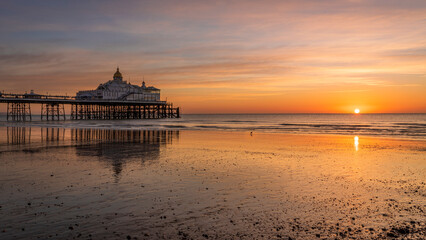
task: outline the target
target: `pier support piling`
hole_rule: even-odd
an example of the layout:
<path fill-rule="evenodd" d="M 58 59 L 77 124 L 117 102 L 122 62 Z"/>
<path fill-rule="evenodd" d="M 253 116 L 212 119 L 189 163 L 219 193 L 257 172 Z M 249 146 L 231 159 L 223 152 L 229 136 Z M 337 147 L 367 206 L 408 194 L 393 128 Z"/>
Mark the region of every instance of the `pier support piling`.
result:
<path fill-rule="evenodd" d="M 148 119 L 171 118 L 175 118 L 179 117 L 179 108 L 173 108 L 171 104 L 135 104 L 137 103 L 129 104 L 112 104 L 108 103 L 102 104 L 80 103 L 71 104 L 71 119 L 76 120 L 103 119 L 108 120 L 131 119 Z"/>
<path fill-rule="evenodd" d="M 9 103 L 8 101 L 7 106 L 7 121 L 11 120 L 14 121 L 23 121 L 32 120 L 30 104 L 28 103 L 13 102 Z"/>
<path fill-rule="evenodd" d="M 37 104 L 41 104 L 41 120 L 58 120 L 66 120 L 64 104 L 69 104 L 71 108 L 70 116 L 72 120 L 99 120 L 103 119 L 108 120 L 135 119 L 151 119 L 174 118 L 180 118 L 180 108 L 174 108 L 172 104 L 162 101 L 154 102 L 143 102 L 121 101 L 123 102 L 101 101 L 71 100 L 42 99 L 40 98 L 35 99 L 13 98 L 4 99 L 0 98 L 0 103 L 2 102 L 7 103 L 7 121 L 25 121 L 32 120 L 30 103 Z"/>
<path fill-rule="evenodd" d="M 65 116 L 64 104 L 56 103 L 42 103 L 41 106 L 41 119 L 42 121 L 45 117 L 46 120 L 61 120 L 61 117 L 64 121 L 66 119 Z"/>

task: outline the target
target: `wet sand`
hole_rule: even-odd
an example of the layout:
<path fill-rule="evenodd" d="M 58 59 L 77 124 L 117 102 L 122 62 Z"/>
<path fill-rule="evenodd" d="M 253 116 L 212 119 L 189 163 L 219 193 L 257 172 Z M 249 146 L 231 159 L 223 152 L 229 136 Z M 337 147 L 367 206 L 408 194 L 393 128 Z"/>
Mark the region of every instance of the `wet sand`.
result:
<path fill-rule="evenodd" d="M 282 239 L 343 239 L 424 238 L 426 232 L 426 142 L 421 140 L 405 140 L 348 136 L 318 135 L 299 135 L 255 133 L 251 137 L 249 132 L 105 130 L 85 129 L 0 128 L 0 239 L 73 239 Z"/>

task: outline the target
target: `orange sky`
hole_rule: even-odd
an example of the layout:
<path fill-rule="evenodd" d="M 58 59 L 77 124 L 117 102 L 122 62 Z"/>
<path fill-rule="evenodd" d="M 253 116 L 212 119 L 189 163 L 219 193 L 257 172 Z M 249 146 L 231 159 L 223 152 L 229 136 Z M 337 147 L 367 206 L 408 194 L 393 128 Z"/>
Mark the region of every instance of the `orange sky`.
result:
<path fill-rule="evenodd" d="M 160 1 L 156 2 L 128 1 L 121 3 L 110 1 L 91 1 L 82 8 L 80 3 L 62 3 L 55 1 L 44 1 L 38 4 L 31 1 L 5 1 L 0 11 L 0 89 L 9 92 L 24 92 L 33 89 L 38 93 L 66 94 L 71 95 L 80 90 L 94 89 L 101 83 L 110 80 L 118 64 L 125 79 L 135 84 L 141 84 L 143 77 L 148 84 L 162 89 L 162 97 L 181 107 L 184 113 L 259 113 L 352 112 L 357 107 L 363 112 L 426 112 L 426 1 L 371 0 L 329 1 L 300 0 L 296 1 L 218 1 L 213 4 L 197 1 Z M 0 105 L 0 112 L 6 108 Z"/>

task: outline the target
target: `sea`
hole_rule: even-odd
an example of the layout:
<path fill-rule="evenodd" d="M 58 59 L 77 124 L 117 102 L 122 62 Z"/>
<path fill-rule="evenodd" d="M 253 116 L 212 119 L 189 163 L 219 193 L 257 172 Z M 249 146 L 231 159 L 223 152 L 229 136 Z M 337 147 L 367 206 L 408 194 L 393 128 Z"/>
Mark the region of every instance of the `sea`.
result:
<path fill-rule="evenodd" d="M 6 115 L 0 115 L 0 127 L 30 127 L 53 128 L 73 128 L 110 129 L 135 130 L 205 130 L 228 131 L 245 131 L 253 134 L 257 132 L 299 134 L 317 134 L 350 135 L 370 136 L 426 140 L 426 113 L 411 114 L 184 114 L 180 119 L 155 119 L 133 120 L 76 120 L 54 121 L 41 121 L 39 115 L 33 115 L 33 120 L 25 122 L 12 122 L 6 120 Z"/>

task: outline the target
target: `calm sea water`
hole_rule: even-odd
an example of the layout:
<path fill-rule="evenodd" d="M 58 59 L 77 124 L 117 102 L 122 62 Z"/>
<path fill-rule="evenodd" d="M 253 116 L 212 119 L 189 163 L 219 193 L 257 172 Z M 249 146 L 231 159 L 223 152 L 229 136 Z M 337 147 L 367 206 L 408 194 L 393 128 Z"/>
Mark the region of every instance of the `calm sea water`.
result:
<path fill-rule="evenodd" d="M 191 115 L 187 114 L 178 119 L 134 120 L 79 120 L 73 121 L 69 120 L 63 121 L 39 121 L 40 116 L 33 116 L 33 122 L 19 123 L 7 122 L 4 115 L 0 115 L 0 126 L 26 126 L 49 127 L 82 128 L 134 129 L 149 130 L 165 130 L 169 129 L 178 130 L 216 130 L 237 131 L 264 132 L 302 134 L 333 134 L 374 136 L 404 138 L 419 139 L 426 139 L 426 114 L 362 114 L 358 115 L 352 114 L 217 114 Z"/>

